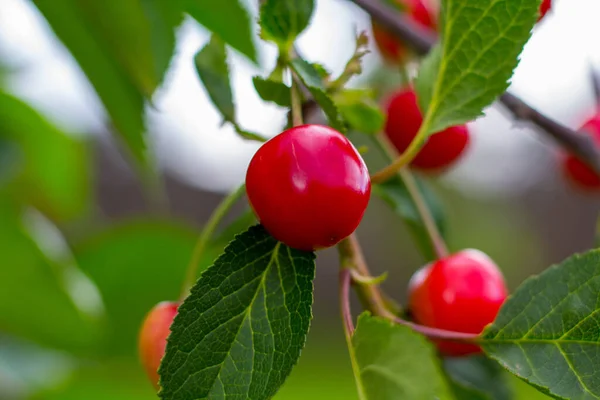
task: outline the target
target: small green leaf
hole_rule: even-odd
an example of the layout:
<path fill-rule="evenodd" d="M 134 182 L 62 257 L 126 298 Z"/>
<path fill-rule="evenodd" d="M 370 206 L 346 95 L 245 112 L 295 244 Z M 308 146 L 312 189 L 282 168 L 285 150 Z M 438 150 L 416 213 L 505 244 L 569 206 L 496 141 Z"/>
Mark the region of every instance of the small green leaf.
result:
<path fill-rule="evenodd" d="M 413 198 L 410 194 L 404 182 L 397 175 L 384 183 L 373 185 L 373 193 L 377 195 L 389 205 L 405 222 L 425 258 L 429 261 L 436 259 L 435 250 L 432 244 L 423 221 Z M 432 214 L 440 232 L 443 236 L 445 229 L 445 220 L 442 206 L 435 195 L 424 181 L 413 175 L 413 177 L 423 197 L 428 208 Z"/>
<path fill-rule="evenodd" d="M 260 25 L 262 30 L 261 34 L 264 39 L 272 41 L 276 43 L 286 52 L 290 49 L 295 39 L 308 25 L 312 16 L 314 8 L 314 0 L 265 0 L 261 8 L 260 15 Z"/>
<path fill-rule="evenodd" d="M 508 384 L 506 371 L 495 362 L 484 356 L 475 355 L 477 356 L 450 358 L 444 359 L 443 365 L 446 372 L 451 389 L 457 399 L 464 400 L 511 400 L 515 398 Z"/>
<path fill-rule="evenodd" d="M 352 338 L 353 347 L 360 374 L 357 378 L 363 392 L 358 394 L 361 400 L 433 399 L 445 400 L 452 399 L 442 373 L 434 347 L 426 338 L 413 332 L 410 328 L 395 324 L 390 321 L 377 317 L 372 317 L 367 313 L 363 313 L 359 318 L 356 330 Z"/>
<path fill-rule="evenodd" d="M 335 94 L 335 103 L 345 120 L 352 129 L 358 132 L 370 134 L 377 134 L 381 131 L 385 122 L 385 117 L 378 105 L 373 99 L 368 91 L 355 89 L 353 90 L 344 90 Z"/>
<path fill-rule="evenodd" d="M 8 144 L 15 146 L 19 153 L 12 152 L 12 156 L 7 153 L 6 157 L 17 157 L 21 159 L 21 167 L 12 171 L 6 170 L 0 172 L 0 181 L 2 173 L 11 173 L 16 182 L 14 187 L 22 202 L 33 205 L 54 220 L 68 220 L 81 215 L 89 205 L 91 186 L 89 181 L 90 169 L 90 157 L 88 148 L 81 140 L 67 135 L 50 123 L 29 105 L 10 95 L 0 92 L 0 139 L 4 138 Z"/>
<path fill-rule="evenodd" d="M 425 112 L 424 127 L 427 135 L 438 132 L 449 126 L 462 124 L 482 115 L 482 110 L 490 104 L 507 89 L 509 80 L 518 62 L 518 57 L 529 37 L 538 15 L 540 0 L 486 0 L 474 2 L 466 2 L 462 0 L 447 0 L 443 4 L 441 17 L 443 21 L 441 33 L 441 41 L 423 63 L 416 85 L 421 107 Z"/>
<path fill-rule="evenodd" d="M 216 107 L 221 113 L 226 121 L 235 123 L 235 110 L 229 75 L 229 68 L 227 64 L 227 57 L 225 45 L 215 34 L 208 43 L 195 55 L 195 64 L 198 75 L 205 87 L 210 98 Z"/>
<path fill-rule="evenodd" d="M 290 66 L 297 75 L 300 80 L 308 89 L 317 103 L 323 110 L 329 121 L 329 124 L 335 129 L 343 133 L 346 133 L 346 127 L 339 110 L 329 95 L 328 95 L 319 72 L 313 65 L 302 59 L 296 58 L 291 61 Z"/>
<path fill-rule="evenodd" d="M 261 225 L 256 225 L 235 238 L 211 267 L 204 272 L 188 297 L 181 306 L 172 326 L 172 330 L 160 369 L 162 391 L 160 395 L 163 399 L 176 400 L 208 398 L 250 398 L 255 400 L 270 399 L 283 383 L 297 362 L 304 344 L 312 315 L 311 310 L 313 298 L 314 254 L 291 249 L 271 237 Z"/>
<path fill-rule="evenodd" d="M 256 75 L 253 79 L 253 83 L 256 90 L 259 95 L 263 100 L 273 102 L 280 106 L 287 107 L 291 107 L 291 97 L 290 88 L 282 82 L 269 79 L 262 78 Z"/>
<path fill-rule="evenodd" d="M 241 4 L 240 0 L 183 0 L 185 11 L 190 14 L 193 18 L 209 30 L 217 35 L 230 46 L 239 51 L 253 61 L 257 62 L 255 45 L 253 39 L 254 35 L 251 25 L 251 19 L 247 11 Z"/>
<path fill-rule="evenodd" d="M 482 336 L 481 344 L 486 353 L 511 372 L 546 394 L 562 399 L 600 399 L 600 376 L 597 372 L 600 364 L 600 305 L 598 298 L 600 291 L 600 250 L 593 250 L 584 254 L 572 256 L 560 264 L 551 267 L 540 275 L 527 279 L 505 303 L 493 324 L 486 329 Z"/>

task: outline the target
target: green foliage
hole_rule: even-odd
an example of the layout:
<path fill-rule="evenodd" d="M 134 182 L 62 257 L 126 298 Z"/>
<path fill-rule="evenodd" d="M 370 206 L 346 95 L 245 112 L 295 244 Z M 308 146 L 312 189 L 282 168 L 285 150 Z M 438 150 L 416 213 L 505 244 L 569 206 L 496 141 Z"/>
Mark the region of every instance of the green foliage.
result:
<path fill-rule="evenodd" d="M 74 251 L 76 259 L 80 267 L 96 284 L 104 301 L 108 322 L 107 331 L 102 352 L 107 355 L 119 355 L 124 354 L 132 356 L 136 354 L 138 331 L 144 316 L 157 302 L 177 299 L 198 233 L 191 229 L 165 221 L 133 221 L 114 226 L 87 239 L 75 247 Z M 201 265 L 205 267 L 211 263 L 211 256 L 216 255 L 211 251 L 202 258 Z"/>
<path fill-rule="evenodd" d="M 425 112 L 424 127 L 428 135 L 438 132 L 449 126 L 465 123 L 481 115 L 483 110 L 508 88 L 508 82 L 518 62 L 518 57 L 529 37 L 533 26 L 537 19 L 540 0 L 487 0 L 467 3 L 462 0 L 446 0 L 442 9 L 442 18 L 441 41 L 424 61 L 416 85 L 421 107 Z"/>
<path fill-rule="evenodd" d="M 195 59 L 195 64 L 198 75 L 204 85 L 211 100 L 227 122 L 235 122 L 235 110 L 229 76 L 229 70 L 226 58 L 227 57 L 225 45 L 216 35 L 213 35 L 209 43 L 196 54 Z"/>
<path fill-rule="evenodd" d="M 164 359 L 159 370 L 162 389 L 159 396 L 168 400 L 235 397 L 259 399 L 269 399 L 275 394 L 297 362 L 304 344 L 312 315 L 311 310 L 313 298 L 314 254 L 291 249 L 276 241 L 258 224 L 235 238 L 210 268 L 206 270 L 181 306 L 173 324 Z"/>
<path fill-rule="evenodd" d="M 184 4 L 185 11 L 205 27 L 216 34 L 229 45 L 243 54 L 253 61 L 257 62 L 255 45 L 253 39 L 253 30 L 251 26 L 251 19 L 247 12 L 241 4 L 240 0 L 220 0 L 216 1 L 202 0 L 181 0 Z"/>
<path fill-rule="evenodd" d="M 308 62 L 300 58 L 296 58 L 291 61 L 290 66 L 303 84 L 307 87 L 314 99 L 324 112 L 328 119 L 331 126 L 342 133 L 346 133 L 346 127 L 339 110 L 327 92 L 321 77 L 320 70 Z"/>
<path fill-rule="evenodd" d="M 395 324 L 390 321 L 363 313 L 359 318 L 357 327 L 352 339 L 356 360 L 360 373 L 356 378 L 363 393 L 358 397 L 362 400 L 431 399 L 447 400 L 451 398 L 440 368 L 434 348 L 424 337 L 415 333 L 409 328 Z"/>
<path fill-rule="evenodd" d="M 380 133 L 383 128 L 385 121 L 385 116 L 371 95 L 370 91 L 354 89 L 356 90 L 344 90 L 335 94 L 334 99 L 339 111 L 350 128 L 362 133 L 373 134 Z"/>
<path fill-rule="evenodd" d="M 15 172 L 17 181 L 14 186 L 20 198 L 34 206 L 55 220 L 64 220 L 79 216 L 87 207 L 90 199 L 89 164 L 89 156 L 87 146 L 78 139 L 68 136 L 52 125 L 38 113 L 26 104 L 14 97 L 0 92 L 0 138 L 6 139 L 5 146 L 12 143 L 19 149 L 13 148 L 13 157 L 22 157 L 22 166 Z"/>
<path fill-rule="evenodd" d="M 514 395 L 507 381 L 506 372 L 494 361 L 482 356 L 477 355 L 468 357 L 448 358 L 444 359 L 443 365 L 447 375 L 450 387 L 456 399 L 465 400 L 510 400 L 514 399 Z"/>
<path fill-rule="evenodd" d="M 30 340 L 45 346 L 67 350 L 77 353 L 83 353 L 96 342 L 96 327 L 93 321 L 80 311 L 66 292 L 60 271 L 62 267 L 49 260 L 42 252 L 35 241 L 27 234 L 21 222 L 21 210 L 6 198 L 0 196 L 0 253 L 2 257 L 2 265 L 0 269 L 0 325 L 2 332 Z"/>
<path fill-rule="evenodd" d="M 256 75 L 253 79 L 253 83 L 256 90 L 259 95 L 263 100 L 273 102 L 278 105 L 284 107 L 291 107 L 291 95 L 290 88 L 281 81 L 277 81 L 267 78 L 262 78 Z"/>
<path fill-rule="evenodd" d="M 600 397 L 600 380 L 594 372 L 600 364 L 599 340 L 598 297 L 600 290 L 600 250 L 594 250 L 584 254 L 572 256 L 560 264 L 551 267 L 540 275 L 526 280 L 506 302 L 493 324 L 485 330 L 481 343 L 485 351 L 510 371 L 532 385 L 556 398 L 575 399 L 590 399 Z"/>
<path fill-rule="evenodd" d="M 94 1 L 62 0 L 57 2 L 40 0 L 34 0 L 35 4 L 47 20 L 54 32 L 75 58 L 95 89 L 107 110 L 116 129 L 138 161 L 142 162 L 146 160 L 144 133 L 145 129 L 143 121 L 144 100 L 149 98 L 161 82 L 174 50 L 175 40 L 175 29 L 181 19 L 181 11 L 176 8 L 176 0 L 168 8 L 167 3 L 157 0 L 147 0 L 135 2 L 125 2 L 118 0 Z"/>
<path fill-rule="evenodd" d="M 261 34 L 264 39 L 274 41 L 280 48 L 285 55 L 290 50 L 296 37 L 308 26 L 314 9 L 314 0 L 265 0 L 261 8 L 260 17 Z"/>
<path fill-rule="evenodd" d="M 384 201 L 403 219 L 421 252 L 428 261 L 436 259 L 435 251 L 421 215 L 418 210 L 415 200 L 410 194 L 404 181 L 400 177 L 396 176 L 384 183 L 373 185 L 373 193 L 378 196 Z M 413 176 L 416 185 L 419 189 L 427 206 L 430 211 L 441 234 L 443 235 L 446 227 L 443 209 L 439 201 L 428 185 L 421 179 Z"/>

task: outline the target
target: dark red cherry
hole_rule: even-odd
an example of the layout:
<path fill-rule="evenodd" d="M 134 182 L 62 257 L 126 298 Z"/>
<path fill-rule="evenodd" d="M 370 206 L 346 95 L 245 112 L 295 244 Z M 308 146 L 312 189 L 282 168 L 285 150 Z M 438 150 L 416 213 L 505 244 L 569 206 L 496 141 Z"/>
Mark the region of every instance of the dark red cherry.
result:
<path fill-rule="evenodd" d="M 503 276 L 494 262 L 486 255 L 479 250 L 467 249 L 434 262 L 417 271 L 410 280 L 408 290 L 410 311 L 415 322 L 425 326 L 457 332 L 479 334 L 489 324 L 493 322 L 500 308 L 507 296 L 507 290 Z M 480 348 L 476 345 L 444 341 L 435 341 L 440 353 L 451 356 L 461 356 L 481 352 Z"/>
<path fill-rule="evenodd" d="M 600 177 L 586 164 L 572 154 L 564 154 L 562 162 L 564 172 L 570 182 L 572 182 L 575 186 L 585 190 L 594 191 L 600 190 Z M 592 137 L 596 147 L 600 149 L 600 114 L 597 114 L 580 128 L 580 131 L 584 134 L 590 135 Z"/>
<path fill-rule="evenodd" d="M 362 158 L 350 141 L 343 135 L 330 127 L 318 125 L 302 125 L 285 131 L 263 144 L 251 160 L 246 177 L 246 190 L 252 208 L 265 229 L 278 240 L 293 248 L 309 251 L 330 247 L 352 234 L 360 222 L 370 199 L 371 183 L 367 168 Z"/>

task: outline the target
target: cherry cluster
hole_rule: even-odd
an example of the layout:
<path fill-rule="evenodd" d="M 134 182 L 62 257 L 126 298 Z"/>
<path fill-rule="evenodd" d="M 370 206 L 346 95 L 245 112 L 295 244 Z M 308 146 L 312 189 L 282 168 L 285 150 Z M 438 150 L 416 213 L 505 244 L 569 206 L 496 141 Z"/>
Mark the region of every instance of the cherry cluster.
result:
<path fill-rule="evenodd" d="M 272 236 L 289 247 L 305 251 L 321 250 L 335 245 L 352 234 L 361 221 L 370 199 L 371 181 L 366 164 L 353 144 L 341 133 L 329 127 L 320 125 L 300 125 L 284 131 L 262 145 L 251 160 L 246 174 L 246 191 L 250 205 L 260 222 Z M 438 259 L 416 271 L 408 285 L 409 313 L 414 322 L 425 326 L 454 332 L 478 334 L 494 320 L 508 293 L 501 271 L 487 255 L 478 250 L 466 249 Z M 398 153 L 402 154 L 415 138 L 423 122 L 415 91 L 410 86 L 394 92 L 386 101 L 386 115 L 385 134 Z M 439 173 L 457 161 L 469 147 L 470 133 L 466 124 L 448 128 L 429 137 L 410 164 L 413 169 L 428 173 Z M 178 302 L 163 302 L 154 307 L 147 316 L 142 326 L 139 339 L 139 349 L 143 365 L 154 384 L 158 389 L 158 368 L 164 354 L 171 323 L 177 314 Z M 373 24 L 374 38 L 385 60 L 397 64 L 404 64 L 410 55 L 406 47 L 382 28 Z M 590 189 L 600 189 L 600 177 L 573 155 L 566 154 L 562 160 L 563 169 L 575 184 Z M 431 11 L 422 0 L 396 0 L 412 21 L 434 30 L 437 24 Z M 452 356 L 461 356 L 481 352 L 480 348 L 473 344 L 434 340 L 441 354 Z M 590 120 L 582 128 L 600 147 L 600 115 Z M 540 21 L 551 7 L 551 0 L 544 0 L 540 10 Z"/>

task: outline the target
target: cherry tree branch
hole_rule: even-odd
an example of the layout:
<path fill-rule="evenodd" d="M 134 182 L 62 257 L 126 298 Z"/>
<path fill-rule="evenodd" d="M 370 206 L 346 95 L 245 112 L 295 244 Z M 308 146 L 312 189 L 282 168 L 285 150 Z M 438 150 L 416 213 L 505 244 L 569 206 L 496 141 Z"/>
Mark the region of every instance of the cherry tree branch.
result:
<path fill-rule="evenodd" d="M 513 94 L 506 92 L 498 99 L 513 115 L 518 120 L 530 122 L 540 128 L 547 134 L 553 138 L 563 147 L 593 168 L 596 172 L 600 173 L 600 153 L 595 147 L 591 138 L 587 135 L 581 135 L 538 111 Z M 370 15 L 372 19 L 408 45 L 418 54 L 425 55 L 429 52 L 436 42 L 436 36 L 432 31 L 413 22 L 391 7 L 386 5 L 380 0 L 350 0 Z"/>

